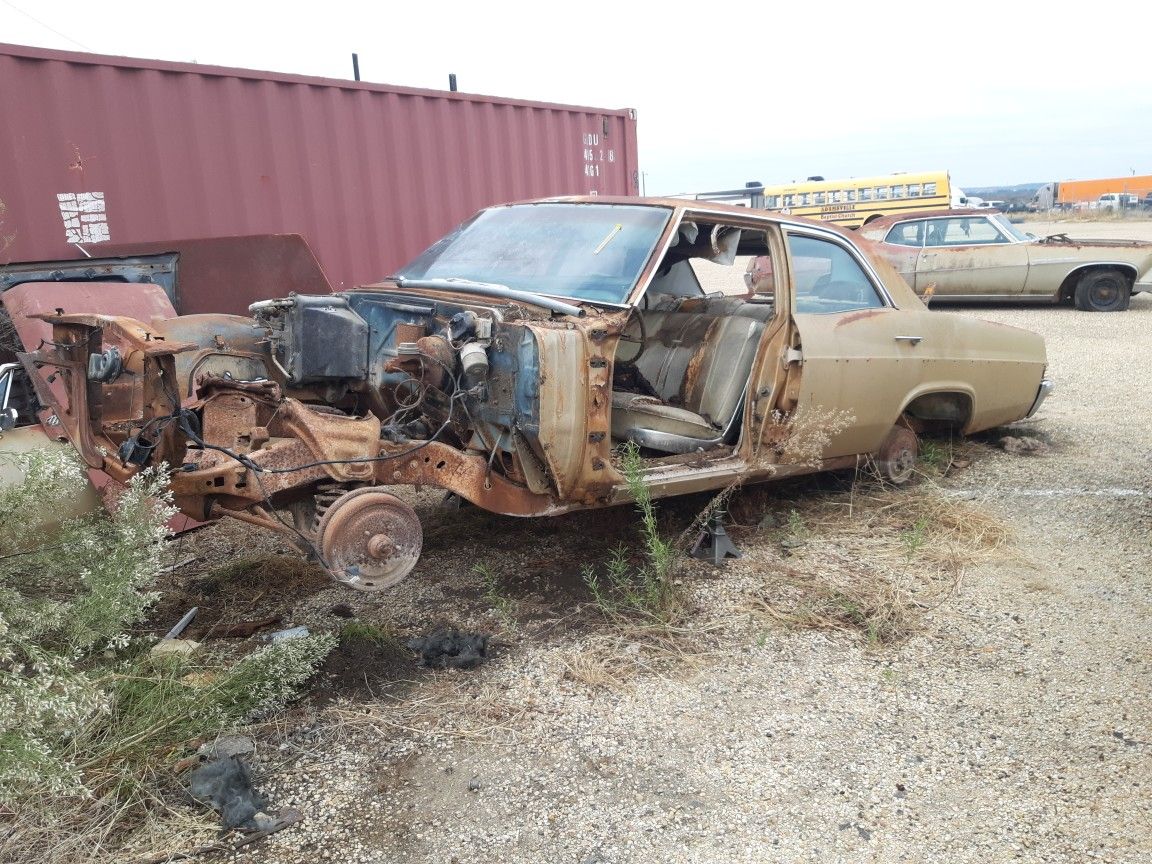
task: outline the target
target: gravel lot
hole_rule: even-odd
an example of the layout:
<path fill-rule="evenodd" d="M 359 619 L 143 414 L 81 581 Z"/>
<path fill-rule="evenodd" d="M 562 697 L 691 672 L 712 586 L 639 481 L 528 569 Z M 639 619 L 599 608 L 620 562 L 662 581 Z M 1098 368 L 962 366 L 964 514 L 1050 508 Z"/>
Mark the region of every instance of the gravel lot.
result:
<path fill-rule="evenodd" d="M 858 862 L 1152 862 L 1152 657 L 1149 465 L 1152 297 L 1141 294 L 1123 314 L 1087 314 L 1064 308 L 949 308 L 939 313 L 974 316 L 1037 330 L 1045 335 L 1057 391 L 1024 430 L 1050 445 L 1043 456 L 1010 455 L 986 442 L 966 446 L 973 465 L 938 481 L 943 495 L 969 500 L 1015 532 L 1012 546 L 967 568 L 955 594 L 920 616 L 921 631 L 894 645 L 870 647 L 850 633 L 797 629 L 748 615 L 748 598 L 805 555 L 782 547 L 781 531 L 791 509 L 844 498 L 827 484 L 750 496 L 735 535 L 747 556 L 719 573 L 694 565 L 683 576 L 696 608 L 684 638 L 665 645 L 601 622 L 579 585 L 578 568 L 627 531 L 622 510 L 525 523 L 473 513 L 430 516 L 426 553 L 414 576 L 385 597 L 365 597 L 329 588 L 300 601 L 293 622 L 337 627 L 332 605 L 347 602 L 358 617 L 405 637 L 447 622 L 495 634 L 494 657 L 478 671 L 426 672 L 398 655 L 374 661 L 360 688 L 342 691 L 326 706 L 306 705 L 263 731 L 254 764 L 259 787 L 278 804 L 299 806 L 305 821 L 236 857 L 255 862 Z M 833 532 L 818 541 L 830 561 L 871 566 Z M 1152 223 L 1111 223 L 1102 234 L 1152 235 Z M 471 567 L 478 561 L 493 573 L 487 587 Z"/>

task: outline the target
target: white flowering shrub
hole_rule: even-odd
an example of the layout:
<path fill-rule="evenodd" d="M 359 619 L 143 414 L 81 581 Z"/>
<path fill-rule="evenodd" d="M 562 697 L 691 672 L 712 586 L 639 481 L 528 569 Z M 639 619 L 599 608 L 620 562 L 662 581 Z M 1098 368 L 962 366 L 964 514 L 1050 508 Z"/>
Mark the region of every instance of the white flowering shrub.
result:
<path fill-rule="evenodd" d="M 204 652 L 204 659 L 156 657 L 126 635 L 155 599 L 154 582 L 162 567 L 168 521 L 175 512 L 167 492 L 165 466 L 138 473 L 111 512 L 53 523 L 65 503 L 82 493 L 88 478 L 74 453 L 40 451 L 12 456 L 27 479 L 21 486 L 0 489 L 0 803 L 17 806 L 20 802 L 84 798 L 112 791 L 121 797 L 144 784 L 155 770 L 156 757 L 192 739 L 270 713 L 292 698 L 335 644 L 334 636 L 320 635 L 273 644 L 238 661 Z M 155 796 L 131 793 L 138 801 Z"/>
<path fill-rule="evenodd" d="M 174 511 L 164 494 L 164 471 L 143 471 L 125 491 L 115 514 L 63 521 L 55 531 L 44 529 L 69 500 L 83 493 L 88 479 L 74 453 L 42 450 L 4 456 L 14 461 L 26 479 L 21 485 L 0 489 L 0 798 L 8 798 L 14 788 L 45 783 L 59 789 L 77 783 L 75 764 L 61 756 L 65 745 L 97 715 L 108 711 L 111 700 L 94 675 L 83 667 L 93 649 L 126 644 L 125 628 L 139 618 L 155 596 L 145 591 L 159 570 L 167 521 Z"/>

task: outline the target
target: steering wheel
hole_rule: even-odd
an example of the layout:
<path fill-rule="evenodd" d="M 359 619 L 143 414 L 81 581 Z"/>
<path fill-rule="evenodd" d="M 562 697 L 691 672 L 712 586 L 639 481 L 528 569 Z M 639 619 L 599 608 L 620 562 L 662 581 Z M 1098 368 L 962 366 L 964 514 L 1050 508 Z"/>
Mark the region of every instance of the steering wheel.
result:
<path fill-rule="evenodd" d="M 629 317 L 621 331 L 618 341 L 616 356 L 616 361 L 621 363 L 634 364 L 643 355 L 647 341 L 647 332 L 642 313 L 634 306 L 629 313 Z M 623 348 L 624 345 L 635 346 L 634 353 L 629 354 L 629 350 Z"/>

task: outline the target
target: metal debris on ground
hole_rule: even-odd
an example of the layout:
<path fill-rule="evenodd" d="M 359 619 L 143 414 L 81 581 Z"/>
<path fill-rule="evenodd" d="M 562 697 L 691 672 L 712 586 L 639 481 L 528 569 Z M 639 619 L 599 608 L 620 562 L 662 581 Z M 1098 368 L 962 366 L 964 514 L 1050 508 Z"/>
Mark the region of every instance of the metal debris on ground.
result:
<path fill-rule="evenodd" d="M 461 633 L 454 629 L 435 631 L 431 636 L 414 638 L 407 642 L 407 647 L 420 655 L 420 665 L 435 668 L 455 668 L 466 669 L 478 667 L 487 657 L 488 635 Z"/>
<path fill-rule="evenodd" d="M 239 622 L 230 626 L 223 632 L 223 636 L 229 638 L 247 638 L 259 631 L 280 623 L 282 619 L 281 616 L 271 616 L 263 619 Z"/>
<path fill-rule="evenodd" d="M 176 639 L 190 624 L 195 618 L 199 610 L 198 607 L 191 607 L 182 617 L 165 635 L 163 639 L 167 640 Z"/>

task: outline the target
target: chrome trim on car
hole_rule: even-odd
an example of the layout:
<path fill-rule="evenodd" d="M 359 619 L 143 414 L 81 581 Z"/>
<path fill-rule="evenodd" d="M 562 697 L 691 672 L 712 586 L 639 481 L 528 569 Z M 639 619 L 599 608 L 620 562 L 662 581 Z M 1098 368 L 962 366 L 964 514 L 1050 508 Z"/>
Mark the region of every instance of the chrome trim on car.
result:
<path fill-rule="evenodd" d="M 1041 381 L 1036 398 L 1025 419 L 1031 418 L 1038 411 L 1042 404 L 1055 387 L 1054 381 L 1046 377 Z"/>
<path fill-rule="evenodd" d="M 0 396 L 0 410 L 7 408 L 12 388 L 12 382 L 15 371 L 21 368 L 21 363 L 8 363 L 0 365 Z"/>

